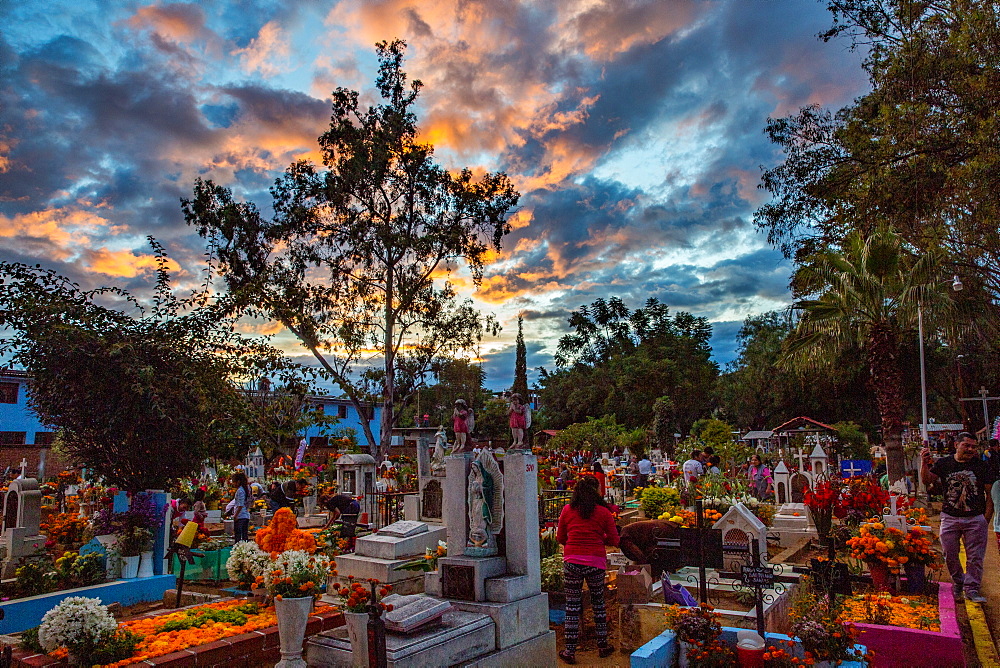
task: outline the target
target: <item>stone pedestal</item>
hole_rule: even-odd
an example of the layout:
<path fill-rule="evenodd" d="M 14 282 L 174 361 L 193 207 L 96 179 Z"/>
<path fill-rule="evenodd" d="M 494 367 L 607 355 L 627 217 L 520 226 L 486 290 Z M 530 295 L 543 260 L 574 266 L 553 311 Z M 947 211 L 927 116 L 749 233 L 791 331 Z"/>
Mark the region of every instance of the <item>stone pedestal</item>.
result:
<path fill-rule="evenodd" d="M 486 601 L 486 579 L 506 574 L 506 565 L 504 557 L 486 557 L 448 556 L 438 559 L 438 570 L 441 575 L 442 591 L 442 597 L 450 599 L 455 598 L 465 600 Z"/>
<path fill-rule="evenodd" d="M 494 622 L 488 615 L 454 610 L 444 614 L 440 624 L 408 634 L 386 633 L 387 664 L 389 668 L 436 668 L 466 663 L 496 650 Z M 345 626 L 314 636 L 310 639 L 306 653 L 308 666 L 338 668 L 351 666 L 352 656 L 350 644 Z"/>
<path fill-rule="evenodd" d="M 537 465 L 535 455 L 511 452 L 503 459 L 504 477 L 505 537 L 504 556 L 478 557 L 466 555 L 467 529 L 466 485 L 472 454 L 457 454 L 446 459 L 444 519 L 448 538 L 448 556 L 438 559 L 438 571 L 422 574 L 421 581 L 425 591 L 451 603 L 454 609 L 445 614 L 440 625 L 420 629 L 407 636 L 387 632 L 388 666 L 413 666 L 555 666 L 556 660 L 555 633 L 548 629 L 548 599 L 540 590 L 540 562 L 537 507 Z M 307 655 L 309 666 L 345 666 L 350 664 L 350 647 L 344 632 L 335 630 L 312 637 Z M 336 558 L 341 576 L 347 572 L 342 567 L 363 559 L 369 572 L 390 568 L 388 561 L 369 556 L 346 555 Z M 359 551 L 389 550 L 376 540 L 364 546 L 359 538 Z"/>
<path fill-rule="evenodd" d="M 813 538 L 818 537 L 818 533 L 812 519 L 809 507 L 802 503 L 785 503 L 780 508 L 774 519 L 771 529 L 779 534 L 780 538 L 779 545 L 784 548 L 804 537 Z"/>
<path fill-rule="evenodd" d="M 426 548 L 435 551 L 438 546 L 438 541 L 445 541 L 447 537 L 447 530 L 443 527 L 437 526 L 418 534 L 407 537 L 385 536 L 378 533 L 356 539 L 355 554 L 383 559 L 397 559 L 406 556 L 417 556 L 425 554 Z"/>

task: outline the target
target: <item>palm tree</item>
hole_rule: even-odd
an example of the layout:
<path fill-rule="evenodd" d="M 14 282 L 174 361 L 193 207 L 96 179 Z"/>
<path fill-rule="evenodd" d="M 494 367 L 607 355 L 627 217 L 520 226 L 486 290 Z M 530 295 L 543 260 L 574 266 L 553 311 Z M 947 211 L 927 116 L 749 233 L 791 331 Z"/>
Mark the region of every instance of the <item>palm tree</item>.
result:
<path fill-rule="evenodd" d="M 941 279 L 941 255 L 931 252 L 916 257 L 905 247 L 899 235 L 892 228 L 880 227 L 866 237 L 856 230 L 847 235 L 838 251 L 830 249 L 819 253 L 797 270 L 792 282 L 799 293 L 817 296 L 797 301 L 792 307 L 802 313 L 796 331 L 788 341 L 785 357 L 787 361 L 831 362 L 839 352 L 852 347 L 863 352 L 880 415 L 890 485 L 904 476 L 904 456 L 901 437 L 904 412 L 902 391 L 901 336 L 914 330 L 919 303 L 923 305 L 925 314 L 946 311 L 951 303 L 943 292 L 932 288 Z"/>

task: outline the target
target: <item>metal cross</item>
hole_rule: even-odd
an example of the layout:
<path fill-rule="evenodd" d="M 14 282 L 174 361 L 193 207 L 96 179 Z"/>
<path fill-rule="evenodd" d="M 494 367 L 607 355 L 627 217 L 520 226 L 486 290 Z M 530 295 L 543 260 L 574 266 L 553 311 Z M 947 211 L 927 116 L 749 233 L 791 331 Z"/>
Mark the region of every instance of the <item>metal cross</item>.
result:
<path fill-rule="evenodd" d="M 961 398 L 961 401 L 982 401 L 985 429 L 988 433 L 990 426 L 990 423 L 988 409 L 988 402 L 996 400 L 1000 402 L 1000 397 L 992 397 L 988 396 L 989 393 L 986 389 L 984 385 L 978 390 L 979 397 Z M 987 437 L 990 436 L 987 432 Z"/>

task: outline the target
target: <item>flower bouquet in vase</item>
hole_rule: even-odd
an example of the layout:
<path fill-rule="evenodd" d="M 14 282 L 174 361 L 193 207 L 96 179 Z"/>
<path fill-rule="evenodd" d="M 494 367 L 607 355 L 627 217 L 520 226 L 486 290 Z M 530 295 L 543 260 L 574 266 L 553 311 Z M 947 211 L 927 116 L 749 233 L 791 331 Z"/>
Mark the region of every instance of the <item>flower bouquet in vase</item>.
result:
<path fill-rule="evenodd" d="M 302 658 L 303 643 L 307 621 L 315 600 L 331 571 L 331 566 L 327 557 L 296 550 L 290 550 L 280 554 L 254 584 L 254 589 L 263 585 L 274 602 L 278 620 L 281 660 L 275 668 L 305 668 L 306 664 Z"/>
<path fill-rule="evenodd" d="M 908 549 L 903 546 L 906 535 L 901 531 L 893 527 L 888 527 L 882 522 L 873 519 L 861 524 L 852 538 L 848 539 L 847 545 L 851 550 L 851 556 L 866 563 L 869 569 L 874 587 L 880 591 L 891 591 L 894 587 L 894 576 L 899 574 L 901 569 L 909 560 Z"/>

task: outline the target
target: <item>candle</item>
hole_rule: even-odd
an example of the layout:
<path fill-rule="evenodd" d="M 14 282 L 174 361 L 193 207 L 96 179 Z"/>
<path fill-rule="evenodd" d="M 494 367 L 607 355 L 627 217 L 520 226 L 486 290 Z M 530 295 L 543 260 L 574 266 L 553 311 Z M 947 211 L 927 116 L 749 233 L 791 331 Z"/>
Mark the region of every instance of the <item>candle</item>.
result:
<path fill-rule="evenodd" d="M 192 520 L 187 523 L 176 541 L 179 544 L 188 547 L 192 547 L 194 541 L 198 530 L 198 524 Z"/>

